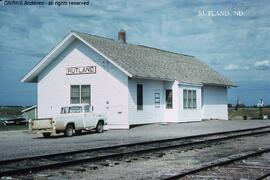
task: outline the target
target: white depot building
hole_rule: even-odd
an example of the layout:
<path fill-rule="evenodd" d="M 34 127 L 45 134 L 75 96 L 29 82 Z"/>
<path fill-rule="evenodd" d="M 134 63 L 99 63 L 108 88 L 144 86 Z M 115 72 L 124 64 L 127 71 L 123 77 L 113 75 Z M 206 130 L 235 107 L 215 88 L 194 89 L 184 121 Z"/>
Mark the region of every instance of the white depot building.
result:
<path fill-rule="evenodd" d="M 185 55 L 145 46 L 126 43 L 126 35 L 124 31 L 120 31 L 118 35 L 118 41 L 111 39 L 78 32 L 71 32 L 45 57 L 23 77 L 22 82 L 37 83 L 37 88 L 38 118 L 53 117 L 58 115 L 62 106 L 78 103 L 89 103 L 93 108 L 94 112 L 99 113 L 106 114 L 108 121 L 108 128 L 113 129 L 129 128 L 130 125 L 163 122 L 175 122 L 198 121 L 205 119 L 228 119 L 227 102 L 227 89 L 235 84 L 233 83 L 203 63 L 193 56 Z"/>

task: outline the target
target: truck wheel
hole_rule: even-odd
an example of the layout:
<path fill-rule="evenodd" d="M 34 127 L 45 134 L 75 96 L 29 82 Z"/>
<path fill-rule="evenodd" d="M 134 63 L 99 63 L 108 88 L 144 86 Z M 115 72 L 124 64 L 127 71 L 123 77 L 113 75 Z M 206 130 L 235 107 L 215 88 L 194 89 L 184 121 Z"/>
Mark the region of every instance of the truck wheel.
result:
<path fill-rule="evenodd" d="M 65 136 L 69 137 L 73 136 L 73 132 L 74 128 L 73 125 L 69 124 L 71 125 L 67 125 L 67 126 L 64 133 L 65 135 Z"/>
<path fill-rule="evenodd" d="M 98 133 L 102 133 L 103 131 L 103 125 L 104 125 L 102 121 L 99 121 L 97 125 L 96 130 Z"/>
<path fill-rule="evenodd" d="M 42 133 L 43 135 L 43 137 L 47 138 L 51 136 L 51 133 Z"/>

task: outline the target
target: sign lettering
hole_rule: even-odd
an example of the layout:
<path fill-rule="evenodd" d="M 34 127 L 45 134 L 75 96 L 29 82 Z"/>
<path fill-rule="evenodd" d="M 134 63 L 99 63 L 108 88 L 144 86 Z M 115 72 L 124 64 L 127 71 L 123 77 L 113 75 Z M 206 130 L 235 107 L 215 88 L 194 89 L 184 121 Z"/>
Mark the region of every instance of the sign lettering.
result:
<path fill-rule="evenodd" d="M 70 75 L 83 74 L 96 74 L 96 66 L 84 66 L 80 67 L 67 67 L 66 70 L 66 75 Z"/>

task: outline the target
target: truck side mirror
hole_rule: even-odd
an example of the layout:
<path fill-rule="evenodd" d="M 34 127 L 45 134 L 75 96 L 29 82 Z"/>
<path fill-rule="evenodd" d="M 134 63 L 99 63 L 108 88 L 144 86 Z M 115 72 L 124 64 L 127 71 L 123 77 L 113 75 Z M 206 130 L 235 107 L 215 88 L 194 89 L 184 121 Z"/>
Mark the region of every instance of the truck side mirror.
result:
<path fill-rule="evenodd" d="M 93 106 L 91 107 L 92 111 L 94 111 L 94 107 Z"/>

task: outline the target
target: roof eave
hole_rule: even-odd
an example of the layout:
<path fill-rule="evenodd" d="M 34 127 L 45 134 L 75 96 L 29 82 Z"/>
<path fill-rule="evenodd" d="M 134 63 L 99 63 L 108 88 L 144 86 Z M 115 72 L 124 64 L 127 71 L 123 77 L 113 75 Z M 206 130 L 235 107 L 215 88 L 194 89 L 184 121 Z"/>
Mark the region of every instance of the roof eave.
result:
<path fill-rule="evenodd" d="M 135 75 L 132 77 L 131 78 L 135 79 L 139 79 L 152 80 L 167 81 L 175 81 L 175 79 L 163 78 L 157 77 L 143 76 L 139 76 Z"/>
<path fill-rule="evenodd" d="M 55 47 L 44 57 L 28 72 L 27 72 L 21 80 L 21 82 L 26 82 L 33 83 L 37 82 L 37 74 L 40 72 L 38 72 L 43 64 L 53 55 L 58 51 L 60 47 L 61 47 L 70 40 L 72 41 L 73 32 L 72 34 L 72 32 L 67 35 L 66 36 L 62 41 L 58 43 L 56 47 Z"/>
<path fill-rule="evenodd" d="M 201 83 L 205 86 L 213 86 L 226 87 L 238 87 L 238 86 L 234 84 L 231 84 L 227 83 L 229 84 L 225 84 L 211 83 Z"/>

